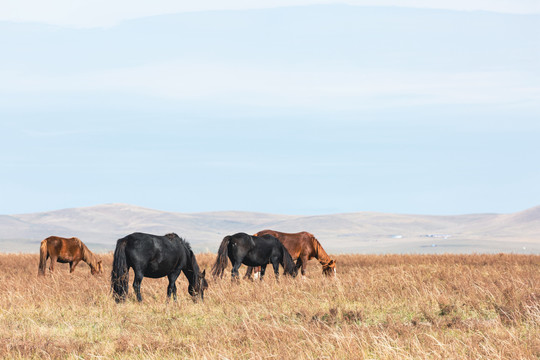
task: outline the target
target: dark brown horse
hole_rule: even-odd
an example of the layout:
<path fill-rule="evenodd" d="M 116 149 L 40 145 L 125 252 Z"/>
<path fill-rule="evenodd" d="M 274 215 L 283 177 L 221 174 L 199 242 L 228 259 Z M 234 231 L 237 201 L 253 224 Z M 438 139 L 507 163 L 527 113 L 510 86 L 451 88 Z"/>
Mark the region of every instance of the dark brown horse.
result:
<path fill-rule="evenodd" d="M 70 273 L 72 273 L 77 265 L 81 260 L 85 262 L 90 266 L 92 275 L 98 274 L 103 272 L 102 265 L 102 261 L 95 256 L 86 246 L 81 240 L 75 237 L 71 238 L 65 238 L 54 236 L 50 236 L 41 242 L 40 251 L 40 261 L 38 271 L 38 275 L 45 275 L 46 261 L 50 256 L 51 260 L 49 268 L 51 272 L 54 272 L 54 267 L 56 262 L 65 263 L 70 263 Z"/>
<path fill-rule="evenodd" d="M 275 237 L 283 244 L 290 254 L 293 260 L 297 260 L 296 267 L 297 269 L 301 267 L 301 274 L 305 276 L 305 270 L 307 263 L 310 259 L 315 258 L 321 263 L 324 276 L 325 275 L 336 275 L 336 264 L 335 260 L 331 259 L 320 244 L 318 240 L 310 233 L 306 232 L 292 233 L 285 233 L 272 230 L 264 230 L 255 234 L 254 236 L 271 235 Z M 253 268 L 249 267 L 245 277 L 250 277 Z"/>

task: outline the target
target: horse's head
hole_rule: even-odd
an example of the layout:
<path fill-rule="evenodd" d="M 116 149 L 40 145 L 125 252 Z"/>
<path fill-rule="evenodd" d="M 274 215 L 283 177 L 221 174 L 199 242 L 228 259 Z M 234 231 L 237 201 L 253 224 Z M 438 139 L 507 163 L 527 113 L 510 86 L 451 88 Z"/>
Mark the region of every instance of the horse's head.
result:
<path fill-rule="evenodd" d="M 100 260 L 95 264 L 97 265 L 93 266 L 91 264 L 91 273 L 92 275 L 101 274 L 103 273 L 102 260 Z"/>
<path fill-rule="evenodd" d="M 205 278 L 206 269 L 201 273 L 199 272 L 193 285 L 192 287 L 191 283 L 188 287 L 188 291 L 191 296 L 192 296 L 192 301 L 197 302 L 199 296 L 202 302 L 203 300 L 204 302 L 204 292 L 208 287 L 208 283 Z"/>
<path fill-rule="evenodd" d="M 336 261 L 332 259 L 329 263 L 325 264 L 323 267 L 323 275 L 328 276 L 336 276 Z"/>
<path fill-rule="evenodd" d="M 298 268 L 294 267 L 291 275 L 292 275 L 293 278 L 297 276 L 298 274 Z"/>

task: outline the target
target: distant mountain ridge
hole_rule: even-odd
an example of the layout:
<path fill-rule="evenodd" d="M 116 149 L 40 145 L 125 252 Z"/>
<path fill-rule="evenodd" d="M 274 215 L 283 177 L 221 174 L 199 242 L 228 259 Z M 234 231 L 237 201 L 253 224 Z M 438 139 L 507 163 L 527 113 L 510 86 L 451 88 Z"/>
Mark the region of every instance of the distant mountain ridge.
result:
<path fill-rule="evenodd" d="M 76 236 L 98 251 L 113 250 L 117 239 L 136 231 L 160 234 L 175 232 L 188 240 L 196 251 L 215 251 L 225 235 L 240 232 L 254 233 L 260 230 L 269 228 L 287 232 L 310 231 L 330 253 L 383 253 L 484 252 L 540 253 L 540 206 L 510 214 L 478 214 L 443 216 L 393 214 L 366 212 L 309 216 L 272 214 L 236 211 L 193 213 L 166 212 L 127 204 L 105 204 L 90 207 L 74 208 L 28 214 L 0 215 L 0 252 L 37 252 L 37 243 L 48 236 L 53 235 L 69 237 Z"/>

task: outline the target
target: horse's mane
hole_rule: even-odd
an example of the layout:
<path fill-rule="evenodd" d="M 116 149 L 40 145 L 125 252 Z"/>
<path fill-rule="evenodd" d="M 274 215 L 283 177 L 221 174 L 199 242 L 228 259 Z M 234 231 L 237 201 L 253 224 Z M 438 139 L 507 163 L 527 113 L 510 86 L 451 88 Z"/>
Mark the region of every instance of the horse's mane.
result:
<path fill-rule="evenodd" d="M 181 242 L 185 247 L 188 251 L 189 252 L 193 253 L 191 246 L 189 242 L 182 238 L 179 238 Z"/>
<path fill-rule="evenodd" d="M 312 234 L 308 232 L 307 233 L 312 241 L 313 242 L 313 246 L 315 250 L 317 259 L 319 260 L 320 264 L 324 266 L 329 264 L 328 263 L 332 260 L 330 258 L 320 243 L 313 234 Z"/>
<path fill-rule="evenodd" d="M 78 245 L 81 250 L 83 259 L 85 259 L 87 255 L 87 253 L 91 253 L 90 251 L 82 241 L 78 238 L 76 237 L 71 238 L 76 241 Z"/>
<path fill-rule="evenodd" d="M 168 233 L 164 235 L 164 236 L 172 240 L 174 239 L 178 239 L 180 242 L 186 249 L 188 253 L 193 253 L 192 249 L 189 242 L 176 234 L 177 233 Z"/>
<path fill-rule="evenodd" d="M 98 260 L 94 253 L 90 251 L 86 245 L 79 239 L 75 237 L 73 238 L 77 241 L 82 252 L 82 259 L 96 269 Z"/>

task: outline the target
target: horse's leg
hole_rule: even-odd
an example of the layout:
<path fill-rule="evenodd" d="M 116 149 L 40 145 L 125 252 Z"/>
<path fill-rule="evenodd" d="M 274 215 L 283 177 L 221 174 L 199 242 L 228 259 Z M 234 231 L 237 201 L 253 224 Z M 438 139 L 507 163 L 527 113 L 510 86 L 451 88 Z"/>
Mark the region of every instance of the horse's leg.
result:
<path fill-rule="evenodd" d="M 238 280 L 239 276 L 239 268 L 242 264 L 241 261 L 237 261 L 239 262 L 235 263 L 231 271 L 231 276 L 233 280 Z"/>
<path fill-rule="evenodd" d="M 278 259 L 277 258 L 273 258 L 275 259 L 272 259 L 272 264 L 274 271 L 276 279 L 277 281 L 279 278 L 279 267 L 280 263 Z"/>
<path fill-rule="evenodd" d="M 297 262 L 296 260 L 296 264 L 295 266 L 297 272 L 301 267 L 302 265 L 302 261 L 301 257 L 298 257 Z"/>
<path fill-rule="evenodd" d="M 172 291 L 173 297 L 173 299 L 176 303 L 177 299 L 177 289 L 175 281 L 173 284 L 173 293 Z"/>
<path fill-rule="evenodd" d="M 261 276 L 261 266 L 260 266 L 253 268 L 254 273 L 254 277 L 256 280 L 256 278 Z"/>
<path fill-rule="evenodd" d="M 177 299 L 177 290 L 176 285 L 175 283 L 178 277 L 180 272 L 176 273 L 172 273 L 168 275 L 169 284 L 167 290 L 167 295 L 168 301 L 170 298 L 172 293 L 173 299 L 176 303 Z"/>
<path fill-rule="evenodd" d="M 249 266 L 247 268 L 246 274 L 245 272 L 244 279 L 254 280 L 252 278 L 253 267 Z"/>
<path fill-rule="evenodd" d="M 259 278 L 262 282 L 265 273 L 267 264 L 263 264 L 265 265 L 260 266 L 260 273 Z"/>
<path fill-rule="evenodd" d="M 78 264 L 80 261 L 81 260 L 76 260 L 74 261 L 69 263 L 70 265 L 70 273 L 73 273 L 75 269 L 75 268 Z"/>
<path fill-rule="evenodd" d="M 135 278 L 133 283 L 133 287 L 136 294 L 137 300 L 140 302 L 142 302 L 141 290 L 141 283 L 144 276 L 143 272 L 139 270 L 140 271 L 134 271 L 135 275 Z"/>
<path fill-rule="evenodd" d="M 298 258 L 299 262 L 301 258 L 301 275 L 304 276 L 305 276 L 305 272 L 308 260 L 307 256 L 302 256 Z M 298 266 L 297 267 L 298 269 Z"/>
<path fill-rule="evenodd" d="M 55 264 L 57 261 L 57 256 L 51 256 L 51 260 L 49 269 L 52 274 L 54 271 Z"/>

